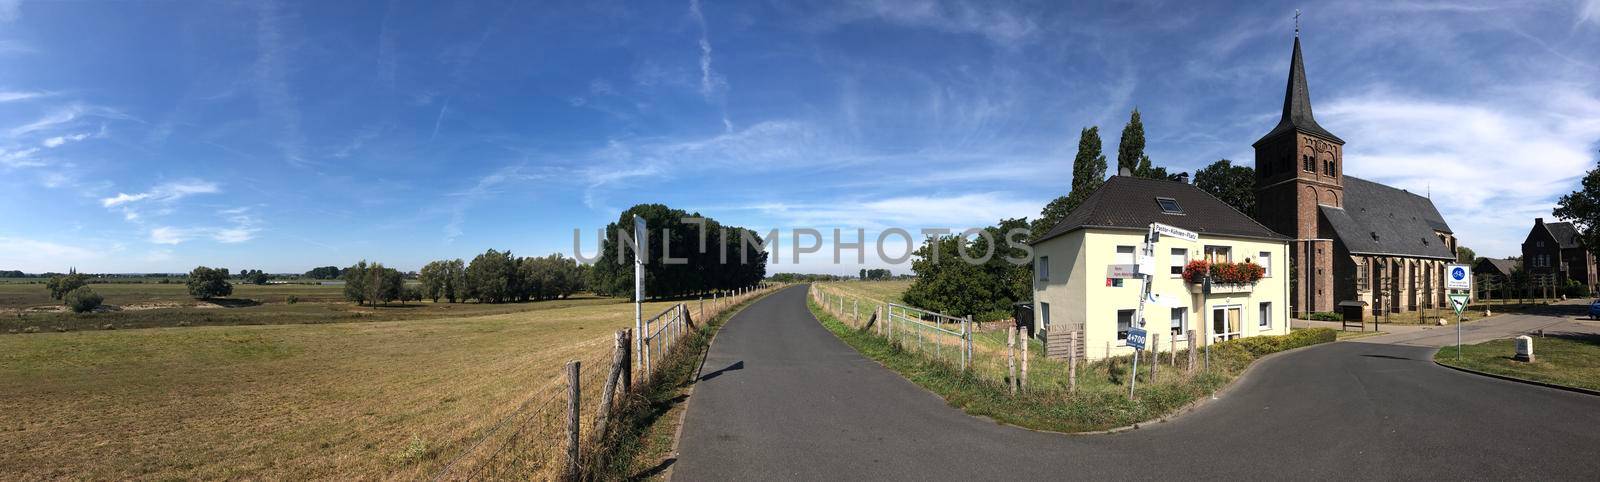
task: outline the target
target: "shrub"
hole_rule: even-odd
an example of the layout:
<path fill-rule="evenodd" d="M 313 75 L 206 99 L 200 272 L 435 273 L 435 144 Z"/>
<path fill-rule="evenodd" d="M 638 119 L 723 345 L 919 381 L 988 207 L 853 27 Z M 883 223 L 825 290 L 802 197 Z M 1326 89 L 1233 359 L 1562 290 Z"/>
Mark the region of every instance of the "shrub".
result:
<path fill-rule="evenodd" d="M 298 296 L 294 295 L 289 295 L 286 299 L 286 303 L 289 304 L 295 304 L 299 302 L 299 300 Z"/>
<path fill-rule="evenodd" d="M 68 293 L 86 285 L 89 281 L 85 275 L 74 273 L 64 276 L 56 276 L 51 278 L 47 283 L 47 288 L 50 290 L 52 299 L 57 300 L 63 300 Z"/>
<path fill-rule="evenodd" d="M 1590 291 L 1586 285 L 1578 281 L 1569 279 L 1564 288 L 1564 294 L 1569 298 L 1585 298 L 1590 295 Z"/>
<path fill-rule="evenodd" d="M 1306 315 L 1306 319 L 1318 321 L 1341 321 L 1345 318 L 1341 314 L 1334 312 L 1311 312 Z"/>
<path fill-rule="evenodd" d="M 79 287 L 66 294 L 64 298 L 65 304 L 77 313 L 83 313 L 91 311 L 100 306 L 103 301 L 103 297 L 87 287 Z"/>

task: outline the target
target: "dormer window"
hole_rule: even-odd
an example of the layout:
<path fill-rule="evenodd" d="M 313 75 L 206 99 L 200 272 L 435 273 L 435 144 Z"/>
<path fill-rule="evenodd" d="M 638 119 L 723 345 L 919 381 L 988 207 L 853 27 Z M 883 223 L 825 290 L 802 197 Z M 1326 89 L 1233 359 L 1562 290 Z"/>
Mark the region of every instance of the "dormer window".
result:
<path fill-rule="evenodd" d="M 1174 214 L 1178 215 L 1185 214 L 1180 204 L 1174 198 L 1159 197 L 1155 199 L 1163 213 L 1168 214 Z"/>

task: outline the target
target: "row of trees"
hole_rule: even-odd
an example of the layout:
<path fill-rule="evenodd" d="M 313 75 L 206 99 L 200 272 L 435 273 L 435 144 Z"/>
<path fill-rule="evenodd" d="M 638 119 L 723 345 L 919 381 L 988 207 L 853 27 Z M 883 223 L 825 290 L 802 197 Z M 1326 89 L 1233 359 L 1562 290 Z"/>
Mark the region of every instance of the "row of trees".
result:
<path fill-rule="evenodd" d="M 753 286 L 765 278 L 768 256 L 763 238 L 754 231 L 740 227 L 723 225 L 714 219 L 657 204 L 640 204 L 623 211 L 617 221 L 606 226 L 601 254 L 593 267 L 590 288 L 598 294 L 621 297 L 633 297 L 634 261 L 637 253 L 631 248 L 634 214 L 643 217 L 648 227 L 645 266 L 645 293 L 652 297 L 689 295 L 719 290 Z"/>
<path fill-rule="evenodd" d="M 859 273 L 859 279 L 864 280 L 887 280 L 892 278 L 892 272 L 888 269 L 861 269 Z"/>

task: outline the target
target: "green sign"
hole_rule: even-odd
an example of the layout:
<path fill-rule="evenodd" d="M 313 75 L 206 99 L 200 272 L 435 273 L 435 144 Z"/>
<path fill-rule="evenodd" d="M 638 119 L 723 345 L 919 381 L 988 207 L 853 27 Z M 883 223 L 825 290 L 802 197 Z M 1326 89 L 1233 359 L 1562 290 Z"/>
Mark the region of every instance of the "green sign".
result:
<path fill-rule="evenodd" d="M 1449 295 L 1453 309 L 1459 315 L 1464 311 L 1468 303 L 1469 295 L 1465 294 L 1451 294 Z"/>

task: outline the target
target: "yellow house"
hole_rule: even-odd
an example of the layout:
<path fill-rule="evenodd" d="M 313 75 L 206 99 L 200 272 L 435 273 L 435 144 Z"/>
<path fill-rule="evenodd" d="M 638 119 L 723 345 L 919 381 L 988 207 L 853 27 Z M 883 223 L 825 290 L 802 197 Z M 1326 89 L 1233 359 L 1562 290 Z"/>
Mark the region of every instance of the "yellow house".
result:
<path fill-rule="evenodd" d="M 1113 176 L 1049 232 L 1031 243 L 1034 255 L 1034 314 L 1042 336 L 1050 338 L 1050 357 L 1064 357 L 1068 333 L 1077 331 L 1079 356 L 1092 360 L 1133 353 L 1126 343 L 1129 330 L 1142 325 L 1159 351 L 1188 347 L 1187 332 L 1196 332 L 1196 345 L 1243 337 L 1289 333 L 1289 304 L 1288 247 L 1291 239 L 1276 233 L 1205 192 L 1187 183 L 1122 176 Z M 1152 222 L 1174 227 L 1197 234 L 1195 241 L 1171 236 L 1156 236 L 1151 256 L 1144 253 Z M 1150 295 L 1143 307 L 1143 322 L 1138 318 L 1144 271 L 1150 271 Z M 1192 267 L 1186 281 L 1185 270 L 1194 260 L 1219 265 L 1216 271 Z M 1250 269 L 1236 266 L 1244 263 L 1259 265 L 1258 276 L 1237 274 Z"/>

